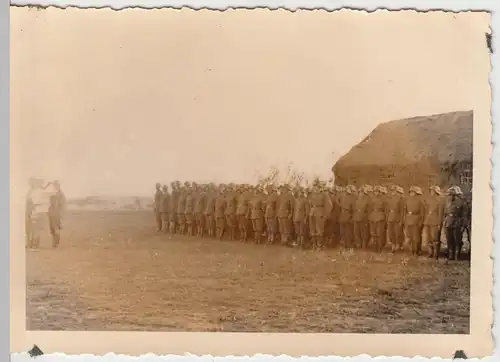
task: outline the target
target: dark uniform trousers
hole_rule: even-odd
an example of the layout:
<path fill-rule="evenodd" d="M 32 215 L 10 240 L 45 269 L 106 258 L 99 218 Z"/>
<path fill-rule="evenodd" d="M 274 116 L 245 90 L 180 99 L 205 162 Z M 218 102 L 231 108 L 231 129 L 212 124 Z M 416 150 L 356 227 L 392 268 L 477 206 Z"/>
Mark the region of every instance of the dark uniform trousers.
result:
<path fill-rule="evenodd" d="M 352 247 L 353 233 L 353 226 L 352 222 L 348 221 L 344 222 L 339 222 L 340 234 L 340 238 L 344 244 L 345 247 L 348 248 Z"/>
<path fill-rule="evenodd" d="M 447 202 L 444 220 L 444 225 L 446 232 L 446 236 L 448 248 L 448 259 L 457 259 L 461 251 L 463 243 L 463 233 L 464 215 L 464 207 L 461 199 L 455 198 Z"/>
<path fill-rule="evenodd" d="M 411 196 L 406 199 L 404 208 L 405 220 L 405 229 L 406 235 L 409 239 L 412 247 L 412 254 L 418 254 L 421 252 L 422 232 L 422 218 L 424 211 L 424 205 L 421 200 L 420 196 Z"/>
<path fill-rule="evenodd" d="M 161 191 L 157 190 L 154 196 L 154 209 L 155 219 L 157 227 L 157 231 L 162 229 L 162 224 L 161 205 L 163 196 Z"/>
<path fill-rule="evenodd" d="M 391 221 L 387 222 L 387 233 L 389 241 L 389 242 L 392 246 L 392 251 L 401 250 L 403 245 L 403 228 L 401 222 L 397 221 Z"/>
<path fill-rule="evenodd" d="M 370 237 L 370 233 L 369 224 L 366 220 L 360 220 L 362 221 L 357 221 L 353 222 L 353 234 L 355 242 L 355 246 L 358 247 L 367 248 Z"/>
<path fill-rule="evenodd" d="M 160 208 L 155 207 L 154 211 L 157 228 L 159 230 L 163 229 L 162 228 L 162 214 L 159 209 Z"/>

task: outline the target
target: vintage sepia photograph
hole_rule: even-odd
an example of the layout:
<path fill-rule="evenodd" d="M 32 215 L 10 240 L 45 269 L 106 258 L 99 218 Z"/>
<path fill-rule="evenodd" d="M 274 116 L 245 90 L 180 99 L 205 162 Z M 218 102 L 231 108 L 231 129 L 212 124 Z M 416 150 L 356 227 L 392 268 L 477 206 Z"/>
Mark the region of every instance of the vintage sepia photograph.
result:
<path fill-rule="evenodd" d="M 11 145 L 13 217 L 19 225 L 11 243 L 16 245 L 24 280 L 18 306 L 26 331 L 209 332 L 423 335 L 478 335 L 491 329 L 491 215 L 490 160 L 491 151 L 489 17 L 487 13 L 462 13 L 399 11 L 337 11 L 235 10 L 219 11 L 181 9 L 129 10 L 11 7 Z"/>

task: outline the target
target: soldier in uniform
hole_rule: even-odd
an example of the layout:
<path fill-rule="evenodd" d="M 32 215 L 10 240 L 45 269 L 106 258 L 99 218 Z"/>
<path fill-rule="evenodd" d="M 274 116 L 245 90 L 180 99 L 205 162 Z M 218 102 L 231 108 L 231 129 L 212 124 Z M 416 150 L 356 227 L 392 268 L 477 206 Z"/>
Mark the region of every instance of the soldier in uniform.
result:
<path fill-rule="evenodd" d="M 250 200 L 251 219 L 254 238 L 254 242 L 258 244 L 262 243 L 262 237 L 264 230 L 264 205 L 263 190 L 256 187 Z"/>
<path fill-rule="evenodd" d="M 196 197 L 195 202 L 195 206 L 194 210 L 196 225 L 197 236 L 203 239 L 205 228 L 205 219 L 204 215 L 206 210 L 207 192 L 206 186 L 202 185 L 195 196 Z"/>
<path fill-rule="evenodd" d="M 186 203 L 186 199 L 188 194 L 188 190 L 189 184 L 186 182 L 182 188 L 181 188 L 177 204 L 177 218 L 179 230 L 178 231 L 180 235 L 184 235 L 186 231 L 186 220 L 185 213 Z"/>
<path fill-rule="evenodd" d="M 441 191 L 439 186 L 431 186 L 429 189 L 429 197 L 425 200 L 424 205 L 423 233 L 428 244 L 430 258 L 434 257 L 437 259 L 439 258 L 441 242 L 440 239 L 440 232 L 443 221 L 444 207 L 441 197 Z"/>
<path fill-rule="evenodd" d="M 272 185 L 269 185 L 267 195 L 265 202 L 265 216 L 267 232 L 268 239 L 268 243 L 274 243 L 276 235 L 278 230 L 277 219 L 278 196 Z"/>
<path fill-rule="evenodd" d="M 169 224 L 169 233 L 172 235 L 176 233 L 177 227 L 177 211 L 179 196 L 180 196 L 179 183 L 177 182 L 172 182 L 171 184 L 172 190 L 168 204 Z"/>
<path fill-rule="evenodd" d="M 412 250 L 412 255 L 419 255 L 420 253 L 421 242 L 422 226 L 424 211 L 424 204 L 422 198 L 422 190 L 416 186 L 412 186 L 409 190 L 409 196 L 406 198 L 404 206 L 404 224 L 406 236 L 408 237 Z"/>
<path fill-rule="evenodd" d="M 278 212 L 279 230 L 281 238 L 281 243 L 286 246 L 290 241 L 292 233 L 292 220 L 294 204 L 293 196 L 290 192 L 290 187 L 286 184 L 281 185 L 281 191 L 279 196 L 278 207 Z"/>
<path fill-rule="evenodd" d="M 187 228 L 187 232 L 189 236 L 194 236 L 194 208 L 196 196 L 198 191 L 197 184 L 193 183 L 192 186 L 187 185 L 187 192 L 185 202 L 185 208 L 184 212 L 185 216 L 185 221 Z"/>
<path fill-rule="evenodd" d="M 235 189 L 233 184 L 229 184 L 226 196 L 226 207 L 225 211 L 226 223 L 230 233 L 230 241 L 234 241 L 236 237 L 237 228 L 238 228 L 236 213 L 237 207 L 237 193 Z"/>
<path fill-rule="evenodd" d="M 392 248 L 392 253 L 403 249 L 403 231 L 404 201 L 403 197 L 404 195 L 404 191 L 402 187 L 395 185 L 391 189 L 391 194 L 387 201 L 387 213 L 388 211 L 387 220 L 388 238 Z"/>
<path fill-rule="evenodd" d="M 222 240 L 226 226 L 226 217 L 225 213 L 226 205 L 226 198 L 224 186 L 220 184 L 215 203 L 215 217 L 217 236 L 220 240 Z"/>
<path fill-rule="evenodd" d="M 471 240 L 472 208 L 472 202 L 471 195 L 468 195 L 468 197 L 464 198 L 464 230 L 462 230 L 466 233 L 468 242 L 469 242 L 469 256 L 470 258 L 471 246 Z"/>
<path fill-rule="evenodd" d="M 170 196 L 167 185 L 163 185 L 162 190 L 161 210 L 162 217 L 163 229 L 164 233 L 168 233 L 169 229 L 169 206 Z"/>
<path fill-rule="evenodd" d="M 26 248 L 30 249 L 35 247 L 36 242 L 35 241 L 36 238 L 33 217 L 36 206 L 34 201 L 32 195 L 36 188 L 36 181 L 34 178 L 30 178 L 29 183 L 30 188 L 26 196 L 25 213 L 25 228 L 26 244 Z"/>
<path fill-rule="evenodd" d="M 355 205 L 355 195 L 352 194 L 355 189 L 354 185 L 348 185 L 345 190 L 345 191 L 340 194 L 339 199 L 339 219 L 340 243 L 346 248 L 352 248 L 353 230 L 352 218 L 353 214 Z"/>
<path fill-rule="evenodd" d="M 368 243 L 370 239 L 370 233 L 368 217 L 369 215 L 369 209 L 371 201 L 369 194 L 371 186 L 369 185 L 365 185 L 359 189 L 359 193 L 354 201 L 352 218 L 354 239 L 355 247 L 366 249 L 368 247 Z"/>
<path fill-rule="evenodd" d="M 369 207 L 369 215 L 368 219 L 370 224 L 370 230 L 371 236 L 374 242 L 376 251 L 379 252 L 384 248 L 386 230 L 387 208 L 387 203 L 384 196 L 388 191 L 382 186 L 378 185 L 373 188 L 374 195 L 372 196 L 371 201 Z"/>
<path fill-rule="evenodd" d="M 339 207 L 339 189 L 342 189 L 338 186 L 331 186 L 329 189 L 329 194 L 332 204 L 332 211 L 327 219 L 328 231 L 328 244 L 333 247 L 338 243 L 339 237 L 339 227 L 338 220 L 340 208 Z"/>
<path fill-rule="evenodd" d="M 162 223 L 161 206 L 162 196 L 161 185 L 160 183 L 156 183 L 156 191 L 154 197 L 154 211 L 157 228 L 158 232 L 162 230 Z"/>
<path fill-rule="evenodd" d="M 237 207 L 236 214 L 239 232 L 241 241 L 246 242 L 248 239 L 248 225 L 249 213 L 250 209 L 249 204 L 250 199 L 249 194 L 249 188 L 245 185 L 242 189 L 240 194 L 237 200 Z"/>
<path fill-rule="evenodd" d="M 209 237 L 214 237 L 216 229 L 215 216 L 215 205 L 217 196 L 215 186 L 214 184 L 210 184 L 209 189 L 207 193 L 206 206 L 204 214 L 205 214 L 205 220 L 207 232 Z"/>
<path fill-rule="evenodd" d="M 306 191 L 299 188 L 297 188 L 295 198 L 293 215 L 293 219 L 295 231 L 297 242 L 300 247 L 305 248 L 306 246 L 306 240 L 307 226 L 309 218 L 310 208 L 310 204 L 306 194 Z"/>
<path fill-rule="evenodd" d="M 447 254 L 448 260 L 457 260 L 460 255 L 462 244 L 462 239 L 463 235 L 462 232 L 464 217 L 464 207 L 463 202 L 460 196 L 461 191 L 457 186 L 453 186 L 448 189 L 447 193 L 449 197 L 446 204 L 444 215 L 444 225 L 448 248 Z"/>
<path fill-rule="evenodd" d="M 311 236 L 313 239 L 313 247 L 318 248 L 324 248 L 324 237 L 326 217 L 330 214 L 333 206 L 330 196 L 325 192 L 325 188 L 322 188 L 320 184 L 316 183 L 313 188 L 310 200 L 311 207 L 310 212 L 310 220 Z"/>

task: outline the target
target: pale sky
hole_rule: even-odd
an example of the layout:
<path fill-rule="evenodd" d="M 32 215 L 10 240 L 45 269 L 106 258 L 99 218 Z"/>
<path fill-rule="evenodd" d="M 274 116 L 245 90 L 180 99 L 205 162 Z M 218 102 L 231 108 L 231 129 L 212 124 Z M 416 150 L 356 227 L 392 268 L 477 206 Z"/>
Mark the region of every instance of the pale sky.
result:
<path fill-rule="evenodd" d="M 183 10 L 78 10 L 11 8 L 11 157 L 13 182 L 24 187 L 29 176 L 60 180 L 67 196 L 100 195 L 150 195 L 156 182 L 168 182 L 174 179 L 223 182 L 254 182 L 256 169 L 264 172 L 270 165 L 292 163 L 309 176 L 331 177 L 332 164 L 381 122 L 402 118 L 463 110 L 476 110 L 484 105 L 484 89 L 488 84 L 489 59 L 485 39 L 490 15 L 477 13 L 356 12 L 239 10 L 222 12 Z"/>

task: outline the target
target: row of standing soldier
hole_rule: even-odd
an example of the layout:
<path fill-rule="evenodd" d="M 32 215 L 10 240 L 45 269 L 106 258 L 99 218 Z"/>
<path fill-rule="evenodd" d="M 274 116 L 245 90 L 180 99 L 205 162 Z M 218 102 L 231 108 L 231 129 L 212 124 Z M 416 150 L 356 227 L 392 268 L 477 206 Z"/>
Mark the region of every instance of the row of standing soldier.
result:
<path fill-rule="evenodd" d="M 451 186 L 444 196 L 439 186 L 430 186 L 428 197 L 423 197 L 422 188 L 412 185 L 407 196 L 401 186 L 391 186 L 389 192 L 386 187 L 365 185 L 358 189 L 352 185 L 327 187 L 325 183 L 317 181 L 311 189 L 300 187 L 292 188 L 286 184 L 276 187 L 272 185 L 265 186 L 200 184 L 176 181 L 171 183 L 171 190 L 157 182 L 154 207 L 158 229 L 168 233 L 215 237 L 222 240 L 227 231 L 231 240 L 239 238 L 245 242 L 251 239 L 260 245 L 267 236 L 267 243 L 277 243 L 299 245 L 305 248 L 311 247 L 318 249 L 340 245 L 346 248 L 373 248 L 380 252 L 386 245 L 390 245 L 393 252 L 403 250 L 405 235 L 414 255 L 422 254 L 422 237 L 426 237 L 429 257 L 439 258 L 441 243 L 441 232 L 444 227 L 448 248 L 448 259 L 457 259 L 462 249 L 462 234 L 466 231 L 470 242 L 471 209 L 458 186 Z"/>

